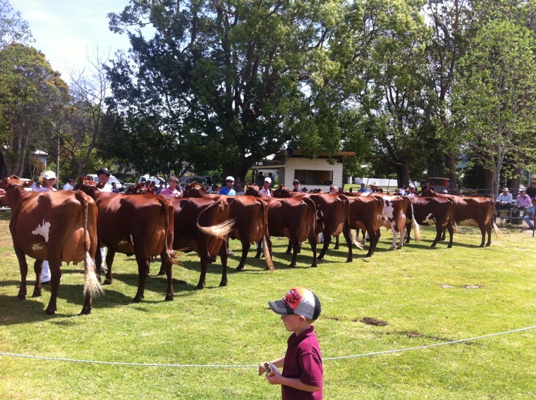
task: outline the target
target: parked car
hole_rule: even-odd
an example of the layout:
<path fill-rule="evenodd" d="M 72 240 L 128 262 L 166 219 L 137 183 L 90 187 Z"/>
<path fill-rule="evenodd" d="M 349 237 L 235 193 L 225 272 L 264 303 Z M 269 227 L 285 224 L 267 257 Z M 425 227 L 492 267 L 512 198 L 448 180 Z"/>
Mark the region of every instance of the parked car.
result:
<path fill-rule="evenodd" d="M 146 175 L 142 175 L 138 181 L 138 183 L 144 183 L 151 182 L 155 182 L 156 186 L 159 186 L 160 183 L 164 183 L 165 186 L 166 182 L 166 179 L 158 176 L 152 176 L 148 174 L 144 174 Z"/>
<path fill-rule="evenodd" d="M 125 189 L 123 185 L 114 175 L 110 175 L 108 182 L 111 185 L 114 181 L 116 184 L 116 186 L 120 192 L 124 191 L 124 189 Z M 94 182 L 98 182 L 98 178 L 97 174 L 87 174 L 86 176 L 91 178 Z"/>

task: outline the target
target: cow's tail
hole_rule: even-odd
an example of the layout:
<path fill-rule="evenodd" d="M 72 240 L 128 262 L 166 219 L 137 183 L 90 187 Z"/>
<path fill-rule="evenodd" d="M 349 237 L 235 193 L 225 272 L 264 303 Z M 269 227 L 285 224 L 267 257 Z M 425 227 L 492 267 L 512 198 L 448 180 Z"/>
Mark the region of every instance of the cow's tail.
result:
<path fill-rule="evenodd" d="M 339 195 L 339 197 L 342 201 L 346 210 L 346 220 L 345 222 L 348 226 L 348 228 L 351 240 L 351 243 L 355 245 L 358 249 L 363 250 L 365 250 L 363 246 L 352 233 L 352 229 L 350 219 L 350 211 L 349 213 L 350 203 L 348 197 L 345 195 Z"/>
<path fill-rule="evenodd" d="M 313 200 L 312 201 L 309 197 L 305 197 L 302 199 L 306 204 L 308 209 L 312 212 L 314 216 L 312 224 L 313 224 L 312 228 L 316 235 L 317 212 L 316 207 L 316 206 Z"/>
<path fill-rule="evenodd" d="M 416 242 L 420 241 L 420 227 L 417 222 L 415 218 L 414 213 L 413 203 L 411 203 L 410 206 L 411 206 L 412 214 L 412 229 L 414 233 L 415 237 Z"/>
<path fill-rule="evenodd" d="M 170 201 L 163 196 L 157 195 L 155 197 L 160 204 L 165 218 L 165 234 L 164 238 L 165 244 L 165 250 L 169 257 L 172 258 L 174 257 L 174 253 L 172 248 L 173 244 L 173 239 L 174 231 L 172 226 L 170 226 L 170 221 L 174 221 L 174 210 L 173 206 Z"/>
<path fill-rule="evenodd" d="M 96 274 L 96 268 L 94 260 L 91 256 L 89 249 L 91 245 L 88 235 L 89 204 L 83 192 L 79 191 L 75 191 L 75 195 L 78 200 L 82 204 L 84 225 L 84 250 L 85 254 L 84 267 L 85 276 L 84 283 L 84 295 L 88 294 L 92 297 L 103 293 L 102 288 Z"/>
<path fill-rule="evenodd" d="M 490 198 L 490 200 L 492 203 L 492 209 L 491 222 L 493 230 L 495 234 L 496 239 L 498 239 L 499 234 L 499 230 L 495 220 L 497 219 L 495 218 L 496 212 L 496 203 L 494 198 Z"/>
<path fill-rule="evenodd" d="M 262 239 L 263 243 L 263 251 L 268 270 L 272 271 L 274 268 L 273 260 L 272 259 L 270 249 L 268 245 L 269 232 L 268 225 L 268 207 L 265 201 L 260 198 L 256 198 L 256 201 L 261 205 L 263 226 L 262 225 L 263 237 Z"/>
<path fill-rule="evenodd" d="M 204 227 L 199 224 L 199 219 L 204 213 L 209 211 L 213 207 L 218 207 L 222 206 L 221 200 L 217 200 L 212 204 L 210 205 L 200 213 L 196 222 L 197 229 L 206 234 L 212 236 L 222 239 L 227 239 L 227 237 L 233 228 L 235 221 L 234 219 L 230 219 L 223 222 L 219 224 L 210 226 Z"/>

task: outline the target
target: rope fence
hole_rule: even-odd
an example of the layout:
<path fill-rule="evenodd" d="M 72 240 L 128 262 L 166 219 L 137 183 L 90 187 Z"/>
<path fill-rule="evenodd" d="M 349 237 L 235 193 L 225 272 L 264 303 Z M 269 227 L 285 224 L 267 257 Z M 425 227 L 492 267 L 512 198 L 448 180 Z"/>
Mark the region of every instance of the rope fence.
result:
<path fill-rule="evenodd" d="M 82 360 L 66 358 L 41 356 L 0 352 L 0 356 L 33 359 L 45 361 L 54 361 L 91 364 L 135 367 L 155 367 L 178 368 L 217 368 L 226 369 L 249 368 L 257 368 L 258 364 L 251 365 L 251 364 L 236 365 L 220 364 L 184 364 L 138 363 L 88 360 Z M 442 346 L 458 344 L 473 341 L 531 330 L 536 329 L 536 325 L 501 332 L 483 335 L 470 338 L 455 340 L 444 342 L 405 348 L 388 350 L 368 353 L 353 355 L 334 357 L 329 357 L 322 359 L 325 361 L 336 361 L 389 354 L 420 350 Z"/>

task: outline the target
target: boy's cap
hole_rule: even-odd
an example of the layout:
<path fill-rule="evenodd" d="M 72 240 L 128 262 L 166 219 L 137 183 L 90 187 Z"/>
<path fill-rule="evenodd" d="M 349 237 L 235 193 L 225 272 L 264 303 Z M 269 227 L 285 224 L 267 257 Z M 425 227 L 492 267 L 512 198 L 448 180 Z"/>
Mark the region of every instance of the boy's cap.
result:
<path fill-rule="evenodd" d="M 265 182 L 271 183 L 272 182 L 271 178 L 267 177 L 264 179 L 264 183 Z"/>
<path fill-rule="evenodd" d="M 276 313 L 282 315 L 297 314 L 309 319 L 316 320 L 321 312 L 321 305 L 317 296 L 309 289 L 301 287 L 297 287 L 292 289 L 280 300 L 272 301 L 268 302 L 271 309 Z"/>

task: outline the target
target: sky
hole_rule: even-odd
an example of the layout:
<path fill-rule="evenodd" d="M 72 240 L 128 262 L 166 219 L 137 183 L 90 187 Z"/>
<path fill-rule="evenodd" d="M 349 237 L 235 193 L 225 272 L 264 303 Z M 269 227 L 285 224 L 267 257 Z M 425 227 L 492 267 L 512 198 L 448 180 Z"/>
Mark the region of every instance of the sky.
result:
<path fill-rule="evenodd" d="M 103 62 L 107 57 L 113 58 L 114 53 L 119 49 L 129 49 L 129 43 L 126 36 L 112 33 L 109 29 L 107 14 L 111 12 L 121 12 L 128 3 L 128 0 L 10 0 L 11 6 L 21 13 L 21 17 L 27 22 L 35 40 L 31 45 L 43 53 L 53 69 L 60 72 L 63 79 L 68 83 L 70 74 L 75 76 L 84 69 L 89 69 L 90 65 L 87 60 L 97 61 L 97 55 Z"/>

